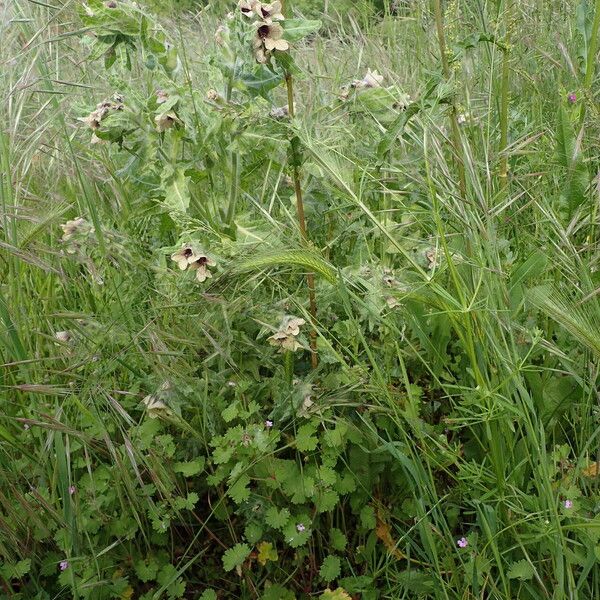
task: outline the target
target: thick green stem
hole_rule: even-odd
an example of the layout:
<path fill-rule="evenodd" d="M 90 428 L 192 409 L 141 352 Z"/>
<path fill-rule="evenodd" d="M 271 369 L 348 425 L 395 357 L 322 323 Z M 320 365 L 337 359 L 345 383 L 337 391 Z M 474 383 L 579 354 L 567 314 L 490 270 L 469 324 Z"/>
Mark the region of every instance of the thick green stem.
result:
<path fill-rule="evenodd" d="M 458 125 L 456 105 L 453 98 L 451 108 L 451 120 L 452 142 L 454 150 L 456 166 L 458 171 L 460 191 L 463 199 L 466 197 L 466 183 L 463 159 L 462 142 Z M 448 58 L 445 38 L 443 14 L 441 4 L 441 0 L 434 0 L 434 8 L 437 36 L 441 59 L 442 68 L 444 76 L 449 82 L 451 78 L 451 73 L 450 64 Z"/>
<path fill-rule="evenodd" d="M 230 154 L 231 175 L 229 193 L 228 204 L 226 216 L 226 222 L 228 226 L 232 225 L 239 195 L 239 181 L 240 177 L 239 168 L 239 154 L 234 149 Z M 232 83 L 231 78 L 226 81 L 225 90 L 226 101 L 229 102 L 231 100 L 232 90 Z"/>
<path fill-rule="evenodd" d="M 301 180 L 296 153 L 295 147 L 292 143 L 291 149 L 293 157 L 293 178 L 297 209 L 298 221 L 302 239 L 305 244 L 309 241 L 306 224 L 301 184 Z M 307 273 L 307 283 L 309 298 L 310 312 L 313 326 L 310 333 L 311 359 L 311 364 L 314 369 L 318 366 L 316 323 L 317 309 L 315 289 L 315 281 L 313 273 Z M 291 74 L 287 73 L 285 78 L 287 87 L 288 109 L 290 119 L 295 116 L 294 108 L 293 78 Z"/>

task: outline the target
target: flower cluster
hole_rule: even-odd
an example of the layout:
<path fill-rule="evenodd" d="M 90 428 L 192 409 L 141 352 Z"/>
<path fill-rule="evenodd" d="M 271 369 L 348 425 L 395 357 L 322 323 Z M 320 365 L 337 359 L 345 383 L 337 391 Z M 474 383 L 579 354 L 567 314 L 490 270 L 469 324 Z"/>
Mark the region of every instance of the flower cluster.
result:
<path fill-rule="evenodd" d="M 358 91 L 367 89 L 380 88 L 384 79 L 383 75 L 380 75 L 377 70 L 372 71 L 371 69 L 367 69 L 367 72 L 362 80 L 354 80 L 350 83 L 343 86 L 341 90 L 341 96 L 344 101 L 349 97 L 351 90 L 355 90 Z"/>
<path fill-rule="evenodd" d="M 199 250 L 191 244 L 185 244 L 180 250 L 171 255 L 171 259 L 176 262 L 180 270 L 184 270 L 188 269 L 196 271 L 196 279 L 201 283 L 212 277 L 212 273 L 208 268 L 216 266 L 216 262 L 202 251 Z"/>
<path fill-rule="evenodd" d="M 272 346 L 278 346 L 283 353 L 285 350 L 294 352 L 302 347 L 296 338 L 300 332 L 300 327 L 307 322 L 303 319 L 298 317 L 286 316 L 282 321 L 277 331 L 267 339 Z"/>
<path fill-rule="evenodd" d="M 113 111 L 122 111 L 124 108 L 124 98 L 119 94 L 115 94 L 112 100 L 105 100 L 97 105 L 95 110 L 85 117 L 79 118 L 78 120 L 84 123 L 94 131 L 99 129 L 102 121 Z M 92 143 L 96 143 L 102 141 L 94 133 L 92 137 Z"/>
<path fill-rule="evenodd" d="M 150 418 L 155 419 L 160 416 L 169 416 L 173 413 L 166 401 L 171 390 L 171 386 L 170 382 L 166 381 L 154 393 L 150 394 L 143 398 L 142 403 L 146 409 Z"/>
<path fill-rule="evenodd" d="M 258 0 L 240 0 L 238 6 L 243 15 L 249 18 L 256 18 L 255 26 L 256 32 L 253 43 L 254 54 L 257 62 L 264 64 L 268 62 L 271 56 L 274 51 L 287 51 L 289 48 L 289 43 L 283 38 L 284 30 L 279 22 L 283 21 L 284 17 L 282 13 L 282 5 L 279 0 L 269 3 L 262 2 Z"/>
<path fill-rule="evenodd" d="M 76 219 L 68 221 L 60 226 L 63 231 L 61 242 L 65 245 L 67 253 L 72 254 L 76 254 L 84 242 L 87 242 L 93 230 L 93 226 L 88 221 L 81 217 L 77 217 Z"/>

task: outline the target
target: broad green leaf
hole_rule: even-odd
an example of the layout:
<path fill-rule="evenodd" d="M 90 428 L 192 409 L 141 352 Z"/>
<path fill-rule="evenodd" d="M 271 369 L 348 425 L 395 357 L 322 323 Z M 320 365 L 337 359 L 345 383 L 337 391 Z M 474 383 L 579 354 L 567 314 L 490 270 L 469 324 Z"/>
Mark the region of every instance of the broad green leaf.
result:
<path fill-rule="evenodd" d="M 171 180 L 165 187 L 165 196 L 164 205 L 174 218 L 187 212 L 190 203 L 189 182 L 190 178 L 185 176 L 184 168 L 178 168 Z"/>
<path fill-rule="evenodd" d="M 311 34 L 314 33 L 320 29 L 322 24 L 320 20 L 310 20 L 298 18 L 293 19 L 286 19 L 282 24 L 285 30 L 284 37 L 288 41 L 293 42 L 298 41 Z"/>

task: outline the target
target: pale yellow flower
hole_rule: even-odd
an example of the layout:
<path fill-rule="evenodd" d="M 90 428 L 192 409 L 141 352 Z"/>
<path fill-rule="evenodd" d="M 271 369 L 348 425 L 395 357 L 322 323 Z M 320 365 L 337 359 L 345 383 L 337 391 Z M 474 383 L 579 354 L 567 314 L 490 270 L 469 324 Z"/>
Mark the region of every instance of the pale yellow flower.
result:
<path fill-rule="evenodd" d="M 267 63 L 271 53 L 276 50 L 281 51 L 285 51 L 289 49 L 289 43 L 283 37 L 284 31 L 280 24 L 276 23 L 269 24 L 267 23 L 262 23 L 257 26 L 257 32 L 253 43 L 256 60 L 260 63 Z"/>
<path fill-rule="evenodd" d="M 300 327 L 306 323 L 304 319 L 296 317 L 290 316 L 285 318 L 280 329 L 289 335 L 295 336 L 299 335 L 300 331 Z"/>
<path fill-rule="evenodd" d="M 91 224 L 87 222 L 84 218 L 80 217 L 75 219 L 67 221 L 66 223 L 60 225 L 63 231 L 62 242 L 67 242 L 79 234 L 87 235 L 91 232 L 92 228 Z"/>
<path fill-rule="evenodd" d="M 248 17 L 253 17 L 255 14 L 255 7 L 257 3 L 257 0 L 239 0 L 238 7 L 243 14 Z"/>
<path fill-rule="evenodd" d="M 54 336 L 57 341 L 65 344 L 71 341 L 72 339 L 72 334 L 68 331 L 57 331 Z"/>
<path fill-rule="evenodd" d="M 148 412 L 149 418 L 155 419 L 162 414 L 168 415 L 172 413 L 171 412 L 168 406 L 162 400 L 151 394 L 145 397 L 142 401 Z"/>
<path fill-rule="evenodd" d="M 358 87 L 367 88 L 374 88 L 381 87 L 384 78 L 382 75 L 378 74 L 377 70 L 373 71 L 370 69 L 368 69 L 366 75 L 360 83 L 361 85 Z"/>
<path fill-rule="evenodd" d="M 157 89 L 156 92 L 156 98 L 157 104 L 161 104 L 167 101 L 169 97 L 168 93 L 161 89 Z"/>
<path fill-rule="evenodd" d="M 78 120 L 84 123 L 94 130 L 98 129 L 102 120 L 108 115 L 111 110 L 124 110 L 123 97 L 117 94 L 115 94 L 112 101 L 106 100 L 98 104 L 97 105 L 95 110 L 85 117 L 79 118 Z"/>
<path fill-rule="evenodd" d="M 189 265 L 190 270 L 196 270 L 196 278 L 198 282 L 203 283 L 207 278 L 212 278 L 212 274 L 208 267 L 212 267 L 216 266 L 216 262 L 212 259 L 206 255 L 200 254 L 194 262 Z"/>
<path fill-rule="evenodd" d="M 201 254 L 195 252 L 191 244 L 185 244 L 181 249 L 171 255 L 171 259 L 176 262 L 180 270 L 186 270 L 190 264 L 194 263 L 201 258 Z"/>
<path fill-rule="evenodd" d="M 278 346 L 282 352 L 287 350 L 294 352 L 302 347 L 295 338 L 300 334 L 300 327 L 307 322 L 303 319 L 298 317 L 286 316 L 282 321 L 277 331 L 267 339 L 272 346 Z"/>
<path fill-rule="evenodd" d="M 287 350 L 294 352 L 302 347 L 297 341 L 294 336 L 287 334 L 283 331 L 279 331 L 274 334 L 268 338 L 269 343 L 274 346 L 278 346 L 282 352 Z"/>
<path fill-rule="evenodd" d="M 177 123 L 181 123 L 180 119 L 179 119 L 174 111 L 171 111 L 157 115 L 156 114 L 155 120 L 157 131 L 163 132 L 173 127 Z"/>
<path fill-rule="evenodd" d="M 270 3 L 256 2 L 254 8 L 255 13 L 266 23 L 270 24 L 274 21 L 284 21 L 284 16 L 282 13 L 282 6 L 281 1 L 277 0 Z"/>

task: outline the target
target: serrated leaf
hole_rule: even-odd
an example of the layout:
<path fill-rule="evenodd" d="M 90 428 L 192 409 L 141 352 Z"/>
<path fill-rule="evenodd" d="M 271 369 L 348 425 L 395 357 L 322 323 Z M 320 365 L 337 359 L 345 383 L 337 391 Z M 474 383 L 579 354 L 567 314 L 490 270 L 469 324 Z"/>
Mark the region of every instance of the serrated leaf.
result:
<path fill-rule="evenodd" d="M 263 528 L 259 524 L 255 523 L 249 523 L 244 530 L 244 535 L 249 543 L 254 544 L 262 537 L 263 533 Z"/>
<path fill-rule="evenodd" d="M 159 564 L 155 557 L 150 557 L 145 559 L 136 561 L 134 564 L 134 569 L 137 576 L 144 583 L 155 580 L 159 569 Z"/>
<path fill-rule="evenodd" d="M 518 579 L 522 581 L 531 580 L 534 575 L 534 568 L 527 560 L 523 559 L 523 560 L 513 563 L 510 567 L 508 571 L 508 577 L 511 579 Z"/>
<path fill-rule="evenodd" d="M 342 552 L 345 550 L 347 543 L 347 538 L 345 534 L 341 530 L 337 528 L 332 528 L 330 531 L 330 541 L 332 548 L 338 551 Z"/>
<path fill-rule="evenodd" d="M 199 600 L 217 600 L 217 595 L 215 591 L 211 588 L 205 590 L 204 591 L 199 598 Z"/>
<path fill-rule="evenodd" d="M 248 486 L 250 482 L 250 478 L 246 475 L 241 475 L 233 485 L 228 488 L 227 495 L 233 499 L 236 504 L 240 504 L 245 501 L 250 497 L 250 490 Z"/>
<path fill-rule="evenodd" d="M 7 563 L 0 566 L 0 572 L 6 580 L 16 579 L 20 579 L 29 572 L 31 565 L 31 559 L 26 559 L 19 561 L 15 564 L 11 564 Z"/>
<path fill-rule="evenodd" d="M 239 543 L 226 551 L 225 552 L 222 557 L 223 566 L 224 570 L 228 572 L 242 565 L 246 559 L 250 555 L 251 549 L 246 543 Z"/>
<path fill-rule="evenodd" d="M 351 596 L 342 588 L 338 588 L 333 591 L 329 589 L 325 590 L 325 592 L 319 596 L 319 600 L 352 600 Z"/>
<path fill-rule="evenodd" d="M 236 403 L 232 403 L 221 412 L 221 414 L 226 423 L 230 422 L 237 418 L 239 414 L 238 407 Z"/>
<path fill-rule="evenodd" d="M 295 441 L 297 449 L 303 452 L 315 450 L 318 444 L 318 438 L 314 435 L 316 430 L 315 426 L 312 424 L 305 424 L 298 429 Z"/>
<path fill-rule="evenodd" d="M 274 584 L 270 586 L 265 588 L 264 592 L 261 597 L 261 600 L 295 600 L 296 597 L 293 592 L 282 586 L 277 584 Z"/>
<path fill-rule="evenodd" d="M 178 462 L 174 464 L 173 469 L 175 473 L 181 473 L 185 477 L 191 477 L 196 475 L 203 471 L 205 464 L 205 457 L 199 457 L 191 461 L 183 462 Z"/>
<path fill-rule="evenodd" d="M 319 494 L 315 502 L 316 507 L 318 513 L 322 513 L 331 511 L 336 507 L 339 502 L 339 496 L 336 491 L 331 490 L 327 490 L 320 493 Z"/>
<path fill-rule="evenodd" d="M 285 526 L 288 521 L 290 517 L 290 513 L 287 508 L 283 508 L 280 510 L 276 509 L 278 508 L 273 506 L 266 511 L 265 516 L 265 520 L 266 524 L 275 529 L 280 529 Z"/>
<path fill-rule="evenodd" d="M 366 505 L 361 509 L 360 514 L 360 522 L 363 528 L 371 530 L 376 528 L 376 517 L 374 508 L 370 505 Z"/>
<path fill-rule="evenodd" d="M 292 518 L 283 530 L 282 532 L 286 543 L 293 548 L 299 547 L 307 543 L 311 536 L 310 521 L 306 515 L 300 517 Z M 299 523 L 303 525 L 304 529 L 299 532 L 298 528 Z"/>
<path fill-rule="evenodd" d="M 277 551 L 270 542 L 262 541 L 258 546 L 258 562 L 264 567 L 268 561 L 278 561 L 278 555 Z"/>
<path fill-rule="evenodd" d="M 328 583 L 338 578 L 340 574 L 341 570 L 341 562 L 339 557 L 332 555 L 325 558 L 320 568 L 319 573 L 321 577 L 324 581 Z"/>

